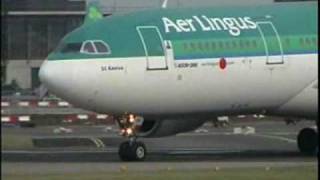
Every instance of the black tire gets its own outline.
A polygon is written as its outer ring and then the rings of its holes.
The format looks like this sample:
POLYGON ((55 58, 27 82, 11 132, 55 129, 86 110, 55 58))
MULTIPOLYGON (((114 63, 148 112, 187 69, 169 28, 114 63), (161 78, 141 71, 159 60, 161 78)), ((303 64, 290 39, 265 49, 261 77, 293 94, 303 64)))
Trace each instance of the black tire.
POLYGON ((145 160, 147 152, 144 143, 140 142, 131 142, 131 143, 128 141, 124 142, 120 145, 118 153, 121 160, 124 161, 141 161, 145 160))
POLYGON ((299 133, 297 139, 297 144, 300 151, 301 152, 307 155, 311 155, 315 153, 316 153, 318 145, 318 134, 316 130, 311 128, 303 128, 299 133))
POLYGON ((130 152, 131 156, 131 158, 132 156, 135 161, 144 161, 146 157, 147 153, 146 148, 144 144, 145 143, 139 142, 135 142, 137 143, 133 143, 131 149, 130 147, 131 153, 130 152))
POLYGON ((119 148, 118 153, 119 156, 122 161, 129 161, 130 158, 129 157, 128 151, 129 147, 129 142, 127 141, 122 143, 121 143, 119 148))

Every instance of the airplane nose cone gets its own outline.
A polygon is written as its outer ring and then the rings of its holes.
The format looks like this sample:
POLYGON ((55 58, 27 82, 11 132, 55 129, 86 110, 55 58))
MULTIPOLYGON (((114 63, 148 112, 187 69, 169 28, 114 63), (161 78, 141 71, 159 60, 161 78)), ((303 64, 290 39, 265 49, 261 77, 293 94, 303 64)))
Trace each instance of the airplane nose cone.
POLYGON ((67 90, 69 93, 71 88, 72 90, 73 81, 72 68, 66 67, 64 63, 55 62, 51 62, 47 60, 45 61, 44 61, 40 68, 39 73, 39 78, 43 85, 52 93, 62 96, 66 93, 67 90))
POLYGON ((43 84, 48 88, 47 85, 50 80, 52 77, 49 66, 47 60, 45 60, 42 64, 40 68, 39 73, 38 75, 40 80, 42 83, 43 84))

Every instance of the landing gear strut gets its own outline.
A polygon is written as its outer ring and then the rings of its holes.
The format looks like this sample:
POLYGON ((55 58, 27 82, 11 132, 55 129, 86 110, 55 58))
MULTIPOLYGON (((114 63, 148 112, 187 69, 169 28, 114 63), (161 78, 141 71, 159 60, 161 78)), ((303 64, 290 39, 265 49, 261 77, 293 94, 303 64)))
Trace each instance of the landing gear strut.
POLYGON ((143 122, 143 118, 134 116, 135 115, 126 115, 117 120, 121 130, 121 135, 129 139, 129 140, 122 143, 120 145, 118 152, 119 156, 122 161, 142 161, 146 158, 147 152, 146 147, 143 142, 141 142, 137 141, 137 132, 139 127, 142 123, 143 122))

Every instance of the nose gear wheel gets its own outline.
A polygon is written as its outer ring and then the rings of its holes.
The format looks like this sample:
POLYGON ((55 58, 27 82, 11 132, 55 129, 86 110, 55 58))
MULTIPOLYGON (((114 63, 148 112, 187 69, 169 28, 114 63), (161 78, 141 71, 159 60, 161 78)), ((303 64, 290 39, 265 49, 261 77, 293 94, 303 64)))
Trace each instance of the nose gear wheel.
POLYGON ((146 146, 143 142, 137 141, 137 132, 142 124, 143 122, 143 118, 129 114, 117 119, 117 121, 120 127, 121 131, 120 130, 121 135, 129 139, 129 140, 124 142, 120 144, 119 148, 118 153, 119 156, 122 161, 142 161, 146 158, 147 152, 146 146))

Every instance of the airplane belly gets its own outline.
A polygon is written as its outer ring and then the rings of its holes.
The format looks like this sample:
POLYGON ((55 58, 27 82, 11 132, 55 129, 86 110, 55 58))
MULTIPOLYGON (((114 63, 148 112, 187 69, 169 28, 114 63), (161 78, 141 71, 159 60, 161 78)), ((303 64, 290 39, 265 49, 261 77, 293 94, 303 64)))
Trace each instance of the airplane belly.
POLYGON ((316 119, 318 116, 318 80, 313 81, 315 82, 310 83, 310 85, 304 89, 295 96, 293 97, 288 101, 279 107, 274 113, 280 115, 307 117, 307 118, 316 119))

